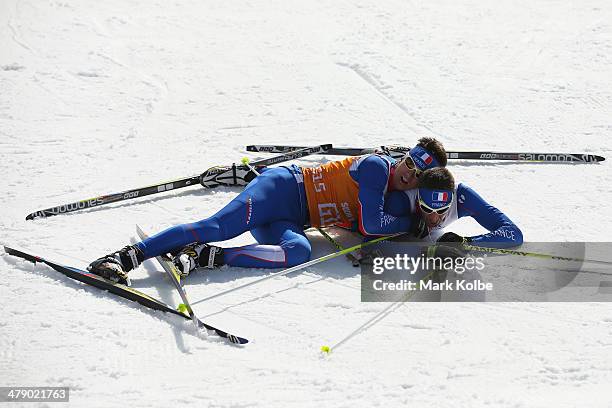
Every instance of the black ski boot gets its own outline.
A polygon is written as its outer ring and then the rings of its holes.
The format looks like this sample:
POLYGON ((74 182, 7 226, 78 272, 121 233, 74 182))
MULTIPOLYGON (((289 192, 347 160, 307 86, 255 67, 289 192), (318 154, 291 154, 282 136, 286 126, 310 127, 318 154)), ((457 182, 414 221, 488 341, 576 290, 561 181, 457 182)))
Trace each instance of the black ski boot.
POLYGON ((174 263, 182 278, 188 276, 191 271, 200 267, 210 269, 223 265, 223 248, 207 244, 197 243, 192 243, 180 250, 174 257, 174 263))
POLYGON ((144 261, 144 255, 140 249, 136 246, 128 245, 120 250, 100 258, 94 261, 88 266, 87 270, 92 273, 114 282, 130 286, 130 280, 128 276, 128 272, 137 267, 144 261))

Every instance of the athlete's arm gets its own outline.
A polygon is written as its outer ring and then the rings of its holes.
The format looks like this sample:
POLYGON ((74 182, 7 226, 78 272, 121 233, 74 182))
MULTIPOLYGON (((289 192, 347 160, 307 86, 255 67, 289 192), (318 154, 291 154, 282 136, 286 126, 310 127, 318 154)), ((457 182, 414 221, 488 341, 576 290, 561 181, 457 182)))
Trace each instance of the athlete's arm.
POLYGON ((410 202, 405 192, 396 190, 388 193, 385 197, 384 210, 390 214, 395 216, 408 215, 412 213, 410 202))
POLYGON ((364 235, 388 235, 396 233, 409 231, 410 225, 410 219, 406 216, 394 216, 384 211, 384 196, 389 178, 390 174, 389 164, 383 158, 373 155, 364 159, 359 165, 353 177, 359 184, 359 230, 364 235))
POLYGON ((489 231, 488 233, 475 236, 469 238, 473 244, 478 246, 507 248, 521 245, 523 241, 523 236, 521 230, 501 211, 487 202, 471 188, 462 183, 457 187, 457 209, 459 218, 467 216, 474 218, 480 225, 489 231))

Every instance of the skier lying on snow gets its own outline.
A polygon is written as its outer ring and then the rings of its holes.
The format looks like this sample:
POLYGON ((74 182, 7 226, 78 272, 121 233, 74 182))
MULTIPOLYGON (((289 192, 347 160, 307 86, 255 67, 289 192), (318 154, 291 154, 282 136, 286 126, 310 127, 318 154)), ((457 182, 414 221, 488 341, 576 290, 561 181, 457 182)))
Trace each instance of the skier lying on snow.
POLYGON ((233 266, 271 268, 293 266, 310 260, 311 246, 303 230, 309 226, 318 227, 339 224, 356 224, 363 235, 386 235, 410 231, 414 224, 410 215, 393 216, 384 212, 384 196, 389 191, 414 189, 417 185, 417 174, 427 169, 447 165, 446 153, 441 143, 432 138, 422 138, 401 162, 385 155, 375 154, 348 158, 312 168, 292 166, 265 169, 239 195, 213 216, 197 222, 174 226, 140 242, 98 259, 90 264, 88 271, 119 283, 127 283, 128 272, 147 259, 167 253, 174 253, 176 265, 182 276, 199 267, 211 268, 225 264, 233 266), (221 248, 206 243, 223 241, 237 236, 249 230, 259 244, 230 248, 221 248))
MULTIPOLYGON (((384 210, 390 214, 396 216, 416 215, 422 224, 418 227, 413 226, 413 231, 421 231, 420 238, 427 238, 431 241, 461 243, 470 243, 476 246, 506 248, 522 245, 523 239, 522 232, 503 212, 488 203, 470 187, 463 183, 456 185, 453 177, 448 169, 440 167, 427 170, 418 175, 418 188, 405 191, 392 191, 386 197, 384 210), (467 216, 472 217, 489 232, 484 234, 470 237, 464 237, 452 232, 444 232, 445 228, 458 219, 467 216)), ((458 255, 464 255, 457 246, 441 250, 448 250, 459 249, 458 255)))

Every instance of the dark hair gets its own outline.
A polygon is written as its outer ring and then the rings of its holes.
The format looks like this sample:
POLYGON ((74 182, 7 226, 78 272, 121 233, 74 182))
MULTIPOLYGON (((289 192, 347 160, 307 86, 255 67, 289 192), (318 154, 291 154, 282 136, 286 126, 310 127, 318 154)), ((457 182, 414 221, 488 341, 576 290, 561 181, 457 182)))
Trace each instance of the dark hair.
POLYGON ((441 142, 434 138, 430 137, 421 137, 416 145, 425 149, 429 152, 433 154, 440 165, 440 167, 445 167, 447 164, 447 156, 446 151, 444 147, 441 142))
POLYGON ((429 169, 423 172, 418 179, 418 188, 436 189, 445 190, 454 190, 455 186, 454 178, 451 172, 447 168, 441 167, 429 169))

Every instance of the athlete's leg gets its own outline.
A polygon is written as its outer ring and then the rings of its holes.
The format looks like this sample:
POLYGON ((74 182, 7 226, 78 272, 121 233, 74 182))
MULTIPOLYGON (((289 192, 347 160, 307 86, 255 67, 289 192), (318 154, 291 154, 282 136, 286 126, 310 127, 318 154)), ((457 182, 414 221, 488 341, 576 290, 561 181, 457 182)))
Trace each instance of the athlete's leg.
POLYGON ((259 244, 224 249, 223 255, 225 263, 232 266, 270 268, 288 267, 304 263, 310 259, 311 245, 303 231, 303 227, 289 221, 277 221, 251 230, 251 234, 255 237, 259 244))
POLYGON ((280 220, 291 220, 297 225, 303 225, 304 211, 304 205, 301 201, 300 188, 290 170, 284 167, 280 167, 267 170, 256 178, 234 199, 218 212, 210 217, 197 222, 178 225, 165 230, 135 245, 143 252, 145 259, 165 253, 176 251, 190 243, 195 242, 209 243, 223 241, 237 236, 251 229, 280 220))

